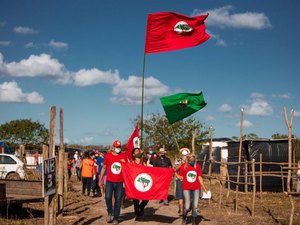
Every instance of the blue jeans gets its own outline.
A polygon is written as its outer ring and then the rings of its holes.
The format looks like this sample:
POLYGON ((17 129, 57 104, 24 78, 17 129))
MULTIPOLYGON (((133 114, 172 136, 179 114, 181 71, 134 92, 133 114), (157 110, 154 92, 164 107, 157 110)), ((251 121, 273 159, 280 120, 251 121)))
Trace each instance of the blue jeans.
POLYGON ((198 212, 197 214, 198 205, 200 194, 200 189, 196 190, 183 190, 184 202, 184 212, 187 212, 192 206, 192 217, 197 217, 198 212))
POLYGON ((107 209, 108 214, 112 214, 114 218, 114 220, 118 220, 120 215, 121 201, 122 194, 123 190, 123 182, 116 182, 106 181, 105 199, 106 203, 107 209), (115 202, 114 204, 114 208, 112 208, 112 194, 114 193, 115 202))

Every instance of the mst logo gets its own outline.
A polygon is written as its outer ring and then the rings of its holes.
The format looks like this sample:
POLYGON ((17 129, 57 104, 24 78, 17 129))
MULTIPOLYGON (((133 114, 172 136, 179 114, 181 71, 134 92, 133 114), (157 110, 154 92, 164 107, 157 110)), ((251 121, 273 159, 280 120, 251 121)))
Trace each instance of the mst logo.
POLYGON ((183 111, 189 108, 187 107, 189 103, 189 101, 190 100, 186 99, 181 101, 177 104, 177 109, 181 111, 183 111))
POLYGON ((193 28, 189 26, 189 24, 184 21, 181 21, 177 23, 174 27, 174 31, 179 34, 187 34, 193 31, 193 28))
POLYGON ((197 173, 194 171, 189 171, 186 176, 187 181, 190 183, 191 183, 195 182, 197 177, 197 173))
POLYGON ((137 190, 141 192, 145 192, 151 189, 152 185, 153 185, 153 181, 151 177, 151 176, 146 173, 142 173, 140 174, 136 177, 134 181, 134 185, 137 190))
POLYGON ((121 169, 122 169, 121 163, 117 162, 114 162, 111 166, 111 170, 113 174, 117 175, 121 173, 121 169))

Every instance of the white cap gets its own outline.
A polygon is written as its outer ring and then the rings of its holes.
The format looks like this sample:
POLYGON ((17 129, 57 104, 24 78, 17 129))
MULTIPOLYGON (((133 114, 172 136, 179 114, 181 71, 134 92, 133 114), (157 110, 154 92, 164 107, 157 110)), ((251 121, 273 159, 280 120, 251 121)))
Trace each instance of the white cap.
POLYGON ((181 154, 185 156, 189 154, 190 154, 190 150, 187 148, 181 148, 180 150, 181 154))

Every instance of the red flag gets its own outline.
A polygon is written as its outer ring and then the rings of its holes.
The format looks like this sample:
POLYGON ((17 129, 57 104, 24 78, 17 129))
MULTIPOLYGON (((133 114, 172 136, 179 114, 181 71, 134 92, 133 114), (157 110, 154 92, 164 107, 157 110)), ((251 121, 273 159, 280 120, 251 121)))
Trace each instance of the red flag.
POLYGON ((184 15, 176 13, 170 12, 158 12, 160 13, 149 14, 148 17, 146 35, 145 49, 145 53, 155 53, 181 49, 196 46, 206 41, 210 38, 210 35, 205 32, 206 27, 204 21, 209 14, 192 17, 188 17, 184 15))
POLYGON ((138 148, 140 147, 139 142, 139 135, 138 124, 136 124, 136 128, 135 129, 131 135, 125 147, 126 150, 125 153, 128 160, 132 161, 132 151, 134 148, 138 148))
POLYGON ((129 198, 132 198, 142 200, 160 200, 168 198, 168 193, 169 187, 174 171, 173 169, 169 168, 151 167, 133 164, 125 163, 123 165, 122 172, 124 180, 126 196, 129 198))

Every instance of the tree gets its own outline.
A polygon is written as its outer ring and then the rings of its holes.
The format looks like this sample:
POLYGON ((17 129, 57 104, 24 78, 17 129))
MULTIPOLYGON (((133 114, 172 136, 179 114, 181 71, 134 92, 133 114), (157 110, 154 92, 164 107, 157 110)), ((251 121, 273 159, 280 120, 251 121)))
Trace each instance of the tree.
POLYGON ((259 138, 258 135, 257 135, 254 133, 248 133, 250 134, 246 134, 243 136, 243 140, 249 140, 258 139, 259 138))
MULTIPOLYGON (((245 140, 252 140, 257 139, 260 137, 254 133, 251 133, 243 135, 242 139, 245 140)), ((239 141, 240 139, 240 137, 234 136, 233 135, 231 139, 235 141, 239 141)))
POLYGON ((42 143, 44 143, 48 144, 49 138, 49 134, 48 130, 44 127, 44 125, 38 122, 35 122, 29 119, 23 119, 21 120, 14 120, 1 125, 0 126, 0 139, 4 141, 9 145, 12 147, 15 147, 21 144, 28 145, 38 145, 42 143))
MULTIPOLYGON (((175 139, 175 137, 180 148, 184 147, 191 148, 191 144, 193 132, 197 129, 198 132, 196 136, 197 140, 207 139, 210 130, 201 123, 192 117, 187 118, 189 119, 179 121, 175 123, 171 126, 165 116, 161 116, 160 114, 151 114, 146 117, 143 124, 143 148, 147 149, 150 147, 154 147, 156 151, 160 148, 164 146, 166 150, 176 152, 178 151, 175 139)), ((140 121, 139 117, 134 121, 140 121)))
POLYGON ((287 139, 288 137, 288 135, 286 134, 282 134, 276 133, 272 135, 271 138, 274 139, 287 139))

